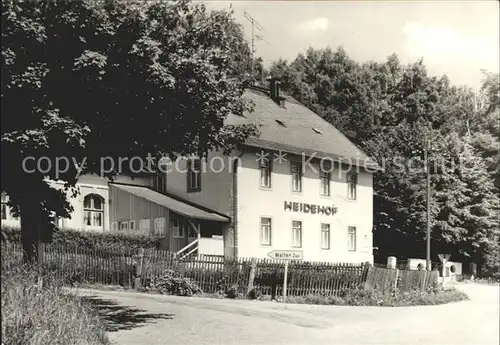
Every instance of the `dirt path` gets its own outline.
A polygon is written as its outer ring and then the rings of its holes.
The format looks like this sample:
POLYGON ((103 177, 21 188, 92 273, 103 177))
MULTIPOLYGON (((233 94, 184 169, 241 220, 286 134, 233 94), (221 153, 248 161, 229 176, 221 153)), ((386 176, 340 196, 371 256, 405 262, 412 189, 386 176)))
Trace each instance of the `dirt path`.
POLYGON ((79 290, 79 292, 92 300, 106 321, 110 337, 115 343, 124 345, 163 344, 179 345, 230 344, 247 345, 254 344, 316 344, 356 344, 401 345, 405 344, 446 345, 499 345, 499 287, 474 284, 462 284, 458 287, 470 295, 471 300, 439 306, 387 308, 375 307, 354 307, 287 305, 270 302, 225 300, 148 295, 126 292, 79 290))

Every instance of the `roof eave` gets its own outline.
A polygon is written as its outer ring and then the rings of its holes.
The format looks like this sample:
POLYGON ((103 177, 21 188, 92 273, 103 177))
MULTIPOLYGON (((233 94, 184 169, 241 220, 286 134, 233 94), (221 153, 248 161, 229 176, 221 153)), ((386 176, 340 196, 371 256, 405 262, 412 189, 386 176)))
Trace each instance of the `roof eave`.
POLYGON ((109 185, 119 185, 135 187, 147 189, 153 192, 161 194, 178 201, 199 209, 205 212, 214 214, 220 217, 225 218, 224 222, 230 222, 232 221, 231 217, 227 215, 206 207, 195 203, 173 194, 160 192, 148 186, 137 185, 128 183, 116 182, 109 182, 109 185))
POLYGON ((344 157, 334 153, 323 152, 300 148, 289 145, 273 142, 257 138, 248 138, 244 145, 250 147, 272 150, 280 150, 286 153, 300 155, 304 155, 309 158, 310 157, 321 159, 329 159, 335 162, 343 164, 348 164, 368 170, 373 173, 386 171, 376 162, 369 158, 362 160, 357 157, 344 157))

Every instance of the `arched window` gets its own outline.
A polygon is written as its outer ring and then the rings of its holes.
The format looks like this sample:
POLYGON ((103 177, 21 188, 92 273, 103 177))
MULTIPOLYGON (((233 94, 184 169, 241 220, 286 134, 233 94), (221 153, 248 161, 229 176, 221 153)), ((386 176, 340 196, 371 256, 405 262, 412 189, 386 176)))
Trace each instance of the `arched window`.
POLYGON ((103 229, 104 219, 104 200, 101 196, 94 194, 85 195, 83 209, 84 207, 84 227, 94 229, 103 229))

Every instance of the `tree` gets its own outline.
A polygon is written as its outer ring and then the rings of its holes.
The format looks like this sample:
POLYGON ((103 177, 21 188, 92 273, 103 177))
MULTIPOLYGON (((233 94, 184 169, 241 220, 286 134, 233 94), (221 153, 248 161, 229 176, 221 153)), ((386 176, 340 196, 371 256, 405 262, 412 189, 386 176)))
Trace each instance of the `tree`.
POLYGON ((74 189, 78 173, 96 173, 111 178, 123 168, 117 165, 103 171, 101 157, 111 157, 116 164, 119 157, 174 156, 196 153, 202 156, 209 150, 220 149, 227 151, 250 135, 257 134, 253 126, 224 127, 224 119, 231 112, 239 113, 252 107, 242 97, 245 85, 237 69, 235 55, 247 54, 248 50, 234 50, 245 46, 242 33, 229 12, 219 11, 208 13, 203 5, 194 5, 186 1, 131 2, 114 0, 54 1, 40 1, 2 0, 2 169, 2 189, 8 193, 14 212, 21 212, 22 238, 25 259, 31 261, 36 257, 37 227, 48 231, 54 216, 67 217, 71 211, 64 191, 52 189, 46 179, 66 181, 66 187, 74 189), (61 170, 53 164, 59 157, 66 157, 83 164, 61 170), (36 171, 28 172, 24 164, 26 156, 45 159, 36 171))
POLYGON ((497 74, 486 73, 481 92, 477 99, 470 88, 453 86, 446 76, 438 77, 428 76, 423 59, 404 66, 393 53, 385 62, 354 62, 341 47, 334 51, 330 49, 310 49, 290 63, 280 60, 273 62, 271 73, 281 77, 285 91, 315 111, 340 130, 362 149, 378 160, 386 172, 374 175, 374 240, 380 256, 393 255, 408 257, 425 255, 426 217, 426 175, 424 167, 423 151, 427 137, 432 142, 429 160, 431 167, 431 211, 432 253, 449 252, 461 256, 468 256, 490 268, 497 257, 493 255, 498 226, 492 219, 498 217, 497 196, 499 189, 499 98, 500 82, 497 74), (481 191, 481 197, 473 196, 473 191, 481 191))
POLYGON ((478 150, 486 162, 486 166, 494 181, 496 190, 500 190, 500 97, 500 75, 483 71, 484 77, 480 93, 476 100, 476 108, 475 115, 470 125, 470 129, 473 135, 471 145, 478 150))

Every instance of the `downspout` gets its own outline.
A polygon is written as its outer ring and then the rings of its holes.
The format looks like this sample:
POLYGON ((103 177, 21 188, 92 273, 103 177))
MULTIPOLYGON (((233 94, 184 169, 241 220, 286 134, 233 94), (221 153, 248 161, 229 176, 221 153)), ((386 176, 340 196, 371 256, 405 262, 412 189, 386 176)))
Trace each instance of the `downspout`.
POLYGON ((232 204, 233 210, 233 233, 234 253, 234 257, 238 259, 238 181, 237 183, 238 177, 238 165, 239 159, 243 156, 244 152, 243 148, 237 158, 233 163, 233 206, 232 204))

